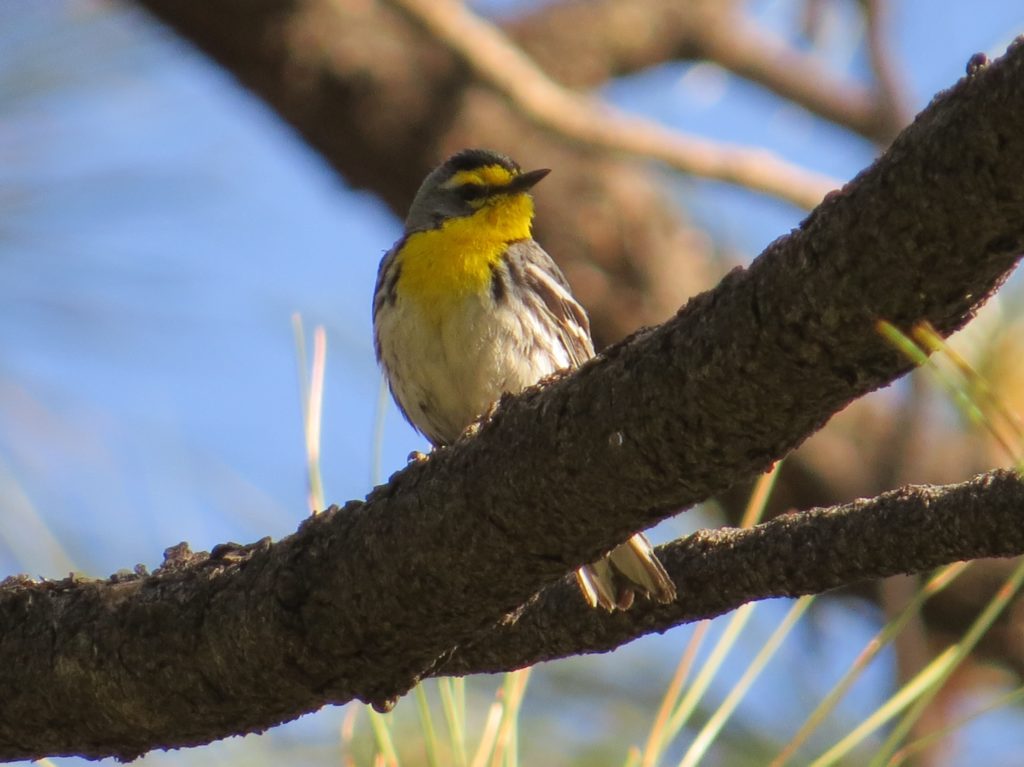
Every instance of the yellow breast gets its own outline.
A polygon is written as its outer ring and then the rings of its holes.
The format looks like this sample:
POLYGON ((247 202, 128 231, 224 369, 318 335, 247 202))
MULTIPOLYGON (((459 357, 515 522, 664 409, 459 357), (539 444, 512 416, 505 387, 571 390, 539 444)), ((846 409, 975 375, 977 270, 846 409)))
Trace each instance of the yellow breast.
POLYGON ((410 300, 419 304, 421 311, 434 322, 438 322, 469 295, 489 291, 492 266, 499 261, 509 242, 530 237, 533 212, 532 198, 526 193, 494 199, 471 216, 448 219, 440 228, 411 234, 407 239, 400 255, 401 272, 396 288, 400 300, 410 300))

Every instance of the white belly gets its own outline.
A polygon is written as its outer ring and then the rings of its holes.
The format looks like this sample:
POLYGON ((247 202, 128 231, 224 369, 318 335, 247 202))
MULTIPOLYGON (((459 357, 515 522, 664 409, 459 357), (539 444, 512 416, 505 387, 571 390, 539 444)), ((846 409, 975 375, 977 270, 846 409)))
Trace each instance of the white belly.
POLYGON ((382 363, 394 396, 410 421, 435 444, 450 443, 505 392, 516 393, 555 371, 570 366, 570 359, 560 344, 533 344, 531 323, 523 323, 503 304, 495 306, 489 294, 467 296, 460 310, 448 312, 437 322, 427 318, 413 300, 397 301, 392 310, 378 317, 377 333, 382 363), (405 329, 401 335, 395 332, 397 326, 405 329))

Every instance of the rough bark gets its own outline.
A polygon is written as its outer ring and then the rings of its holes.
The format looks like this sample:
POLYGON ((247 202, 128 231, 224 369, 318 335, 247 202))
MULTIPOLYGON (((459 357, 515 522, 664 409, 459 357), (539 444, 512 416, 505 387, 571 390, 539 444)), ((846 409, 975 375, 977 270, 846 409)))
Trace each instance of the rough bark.
MULTIPOLYGON (((244 548, 229 543, 207 553, 193 554, 183 545, 168 550, 164 566, 154 574, 123 574, 104 582, 75 579, 40 583, 14 577, 0 584, 0 624, 19 627, 0 642, 0 658, 12 668, 0 680, 8 694, 0 702, 0 760, 72 753, 95 757, 114 754, 124 760, 153 747, 177 747, 207 742, 233 732, 258 730, 325 704, 341 702, 321 687, 340 684, 339 673, 355 688, 379 685, 381 678, 364 675, 358 656, 324 658, 318 644, 338 630, 321 604, 315 623, 299 605, 312 597, 299 578, 332 576, 329 548, 342 548, 346 526, 336 522, 350 510, 331 510, 279 545, 264 541, 244 548), (31 656, 34 660, 20 672, 13 661, 31 656), (85 694, 90 705, 83 712, 73 707, 85 694), (42 654, 53 669, 40 676, 42 654), (17 690, 42 689, 45 695, 17 694, 17 690)), ((864 579, 925 570, 960 559, 1024 554, 1024 526, 1017 524, 1024 497, 1024 480, 1013 472, 996 472, 954 487, 909 487, 841 507, 787 515, 749 530, 706 530, 658 549, 658 555, 685 596, 673 605, 639 602, 630 613, 607 614, 585 606, 573 577, 565 578, 462 644, 449 648, 423 676, 496 672, 581 653, 604 652, 643 635, 725 612, 751 600, 816 593, 864 579)), ((419 642, 416 634, 393 637, 410 649, 419 642)))
MULTIPOLYGON (((748 270, 735 270, 713 290, 690 301, 671 321, 617 345, 572 375, 507 399, 475 435, 402 470, 364 501, 311 520, 286 540, 244 551, 228 546, 194 559, 180 551, 157 576, 110 583, 6 584, 0 600, 0 758, 73 753, 128 758, 151 748, 188 745, 267 727, 323 705, 356 697, 381 704, 402 693, 459 647, 477 641, 542 588, 642 528, 766 469, 852 400, 901 376, 909 365, 874 333, 874 321, 883 317, 903 328, 925 319, 946 335, 964 324, 1013 268, 1024 245, 1024 44, 1016 43, 1002 60, 976 71, 930 105, 881 160, 823 203, 797 230, 773 243, 748 270)), ((894 572, 937 564, 943 557, 919 557, 921 548, 888 545, 894 572)), ((918 531, 922 547, 931 539, 952 560, 962 554, 949 546, 961 536, 923 525, 918 531)), ((985 537, 992 553, 1007 554, 1005 519, 985 537)), ((838 585, 833 562, 823 561, 822 588, 838 585)), ((647 620, 640 611, 614 621, 647 620)), ((681 606, 690 598, 684 581, 681 606)))
MULTIPOLYGON (((717 616, 751 601, 775 597, 795 597, 903 573, 920 573, 953 561, 986 557, 1008 557, 1024 553, 1024 527, 1019 522, 1024 503, 1024 480, 1012 471, 997 471, 954 486, 910 486, 837 507, 784 515, 751 529, 724 528, 703 531, 658 548, 658 555, 685 597, 671 606, 642 601, 629 613, 604 614, 591 610, 578 598, 576 582, 570 577, 545 590, 520 611, 471 642, 459 647, 430 673, 435 676, 505 671, 577 654, 607 652, 644 634, 665 631, 679 624, 717 616)), ((998 632, 1011 620, 1006 619, 992 628, 998 632)))

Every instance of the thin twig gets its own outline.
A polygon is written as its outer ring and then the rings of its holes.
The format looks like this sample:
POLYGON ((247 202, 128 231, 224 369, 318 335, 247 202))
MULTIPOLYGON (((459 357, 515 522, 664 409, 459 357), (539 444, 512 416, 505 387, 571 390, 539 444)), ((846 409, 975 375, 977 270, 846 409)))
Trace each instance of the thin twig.
POLYGON ((589 0, 585 3, 549 3, 532 13, 502 23, 501 28, 556 81, 569 88, 598 87, 611 77, 626 75, 671 61, 705 59, 818 115, 876 142, 888 144, 895 136, 888 125, 879 124, 874 93, 869 86, 831 70, 817 53, 804 51, 755 22, 734 3, 708 3, 701 0, 632 0, 627 5, 618 0, 589 0))
POLYGON ((729 146, 679 133, 646 119, 628 115, 586 96, 564 89, 549 78, 497 28, 451 0, 388 0, 471 66, 478 76, 509 99, 522 113, 538 125, 585 145, 660 161, 680 171, 697 176, 726 182, 780 198, 808 210, 818 204, 828 191, 840 185, 834 180, 790 164, 765 151, 729 146))
POLYGON ((874 141, 889 144, 898 131, 892 124, 880 121, 874 95, 868 88, 829 73, 820 57, 797 50, 782 39, 770 34, 736 13, 726 19, 710 21, 695 42, 698 53, 732 73, 764 87, 776 94, 828 120, 848 128, 874 141))

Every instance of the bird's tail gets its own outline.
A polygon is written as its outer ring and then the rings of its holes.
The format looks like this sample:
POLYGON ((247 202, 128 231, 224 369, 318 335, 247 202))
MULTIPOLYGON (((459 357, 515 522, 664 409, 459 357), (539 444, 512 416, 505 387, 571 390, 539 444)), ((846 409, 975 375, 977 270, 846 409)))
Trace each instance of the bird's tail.
POLYGON ((576 572, 579 585, 588 603, 593 607, 602 607, 610 612, 616 609, 626 610, 631 606, 637 593, 662 603, 668 603, 676 600, 676 589, 664 568, 657 558, 650 543, 642 533, 638 533, 597 562, 583 566, 576 572))

